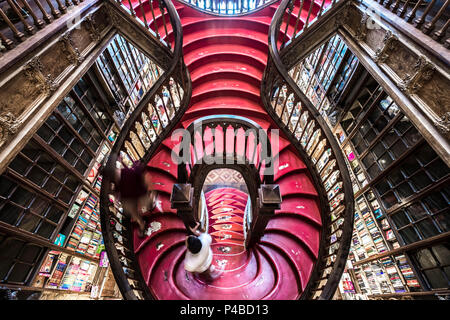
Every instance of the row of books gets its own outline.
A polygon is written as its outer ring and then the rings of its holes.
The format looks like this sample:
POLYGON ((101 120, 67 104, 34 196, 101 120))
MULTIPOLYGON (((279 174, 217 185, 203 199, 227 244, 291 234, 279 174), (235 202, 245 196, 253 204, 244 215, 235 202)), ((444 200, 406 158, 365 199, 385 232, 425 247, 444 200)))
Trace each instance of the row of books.
POLYGON ((86 199, 77 221, 68 242, 67 247, 81 254, 86 254, 93 257, 96 255, 96 249, 100 243, 101 237, 100 225, 99 208, 98 198, 91 193, 86 199))

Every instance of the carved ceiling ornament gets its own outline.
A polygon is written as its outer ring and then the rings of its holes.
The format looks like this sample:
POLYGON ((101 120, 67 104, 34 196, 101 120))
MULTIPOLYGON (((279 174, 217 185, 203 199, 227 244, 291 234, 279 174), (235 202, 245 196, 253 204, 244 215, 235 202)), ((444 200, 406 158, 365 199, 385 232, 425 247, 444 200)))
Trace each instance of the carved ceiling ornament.
POLYGON ((398 42, 398 37, 395 35, 389 30, 388 30, 385 35, 383 41, 383 47, 378 49, 375 54, 374 60, 377 64, 382 63, 384 63, 389 57, 391 53, 395 48, 395 44, 397 40, 398 42))
POLYGON ((53 77, 49 74, 44 74, 44 68, 39 58, 40 57, 34 57, 28 64, 25 69, 25 73, 27 77, 31 83, 35 83, 37 88, 43 94, 47 95, 54 92, 58 87, 58 83, 54 81, 53 77))
POLYGON ((364 12, 361 19, 360 23, 360 27, 357 31, 355 36, 356 40, 361 41, 363 41, 366 37, 368 28, 367 27, 368 22, 370 17, 366 12, 364 12))
POLYGON ((441 118, 440 120, 434 122, 434 124, 438 129, 441 133, 446 134, 450 133, 450 112, 446 112, 441 118))
POLYGON ((24 69, 24 73, 26 77, 29 81, 31 85, 34 85, 37 91, 44 95, 48 95, 50 93, 50 89, 51 85, 49 84, 49 80, 44 76, 43 72, 44 68, 39 58, 40 57, 34 57, 26 66, 24 69))
POLYGON ((92 41, 96 42, 100 41, 101 37, 100 31, 98 29, 93 20, 92 13, 85 18, 86 26, 87 29, 92 40, 92 41))
POLYGON ((416 93, 424 84, 432 78, 434 73, 436 69, 435 65, 427 60, 424 56, 420 56, 413 68, 415 74, 406 76, 402 83, 399 86, 401 90, 411 95, 416 93))
POLYGON ((0 117, 0 148, 6 142, 8 138, 16 133, 21 124, 11 112, 6 112, 8 113, 1 114, 0 117))
POLYGON ((82 63, 84 59, 81 55, 79 51, 75 46, 71 38, 70 33, 66 33, 66 34, 62 36, 60 41, 62 41, 63 42, 65 46, 63 52, 66 56, 67 60, 72 64, 74 65, 78 65, 82 63))

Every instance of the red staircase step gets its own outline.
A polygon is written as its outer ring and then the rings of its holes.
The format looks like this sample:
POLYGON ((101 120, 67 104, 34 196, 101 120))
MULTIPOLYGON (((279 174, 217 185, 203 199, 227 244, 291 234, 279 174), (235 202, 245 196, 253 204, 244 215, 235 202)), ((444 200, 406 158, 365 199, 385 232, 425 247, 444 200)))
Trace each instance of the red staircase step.
MULTIPOLYGON (((134 233, 133 244, 134 244, 135 252, 138 253, 146 244, 151 238, 162 232, 173 229, 179 229, 183 230, 185 227, 182 221, 179 217, 174 214, 168 213, 164 213, 160 214, 154 214, 147 219, 146 224, 146 228, 152 227, 152 222, 155 227, 151 232, 150 236, 139 237, 137 232, 134 233)), ((135 224, 133 226, 136 231, 137 227, 135 224)))
POLYGON ((266 244, 268 243, 276 246, 278 250, 284 252, 285 255, 289 257, 289 260, 293 262, 299 275, 302 291, 304 290, 310 277, 312 271, 314 266, 315 261, 310 255, 303 247, 303 246, 289 236, 271 232, 266 232, 262 238, 260 242, 266 244))
POLYGON ((293 300, 299 298, 299 290, 300 286, 297 275, 294 271, 291 265, 292 262, 281 252, 267 245, 263 245, 259 244, 258 249, 265 253, 263 254, 270 259, 272 266, 275 270, 274 272, 277 276, 276 282, 272 289, 263 299, 280 300, 293 300))
POLYGON ((322 225, 320 212, 317 200, 315 199, 303 198, 299 198, 295 196, 293 197, 287 197, 283 198, 281 205, 281 209, 276 211, 276 214, 283 213, 289 213, 296 214, 305 218, 309 220, 318 226, 322 225))
POLYGON ((274 180, 275 182, 281 177, 291 172, 306 169, 306 166, 302 160, 291 150, 285 148, 279 155, 277 166, 275 167, 274 180))
POLYGON ((175 179, 177 179, 177 168, 178 168, 177 164, 173 162, 172 157, 171 150, 167 149, 169 148, 165 148, 158 152, 157 152, 155 156, 149 161, 148 166, 155 168, 161 169, 168 173, 175 179))
POLYGON ((279 184, 282 196, 297 194, 299 195, 302 194, 314 196, 317 196, 318 194, 315 188, 310 179, 306 173, 292 173, 294 174, 285 175, 276 182, 279 184))
POLYGON ((320 241, 320 229, 295 215, 287 214, 278 214, 273 217, 268 223, 266 229, 267 231, 274 230, 278 230, 286 232, 296 237, 306 245, 312 255, 317 258, 319 249, 320 241))

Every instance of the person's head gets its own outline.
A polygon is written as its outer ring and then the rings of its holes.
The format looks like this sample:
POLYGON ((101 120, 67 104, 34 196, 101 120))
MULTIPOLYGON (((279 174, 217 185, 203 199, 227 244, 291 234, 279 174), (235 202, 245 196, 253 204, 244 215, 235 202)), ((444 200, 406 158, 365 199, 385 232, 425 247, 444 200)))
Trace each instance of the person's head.
POLYGON ((202 247, 202 244, 199 238, 193 235, 191 235, 187 237, 186 242, 187 249, 192 253, 194 254, 199 253, 202 247))

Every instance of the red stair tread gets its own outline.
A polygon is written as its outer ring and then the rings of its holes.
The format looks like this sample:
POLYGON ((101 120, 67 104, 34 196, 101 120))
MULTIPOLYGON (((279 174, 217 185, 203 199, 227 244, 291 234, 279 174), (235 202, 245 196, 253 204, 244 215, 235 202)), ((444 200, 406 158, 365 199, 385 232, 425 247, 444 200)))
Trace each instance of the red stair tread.
POLYGON ((211 44, 207 46, 202 46, 196 47, 186 51, 184 59, 187 66, 195 62, 196 60, 208 55, 222 54, 226 53, 230 54, 239 54, 258 61, 260 63, 264 64, 267 58, 267 54, 262 49, 257 49, 253 47, 250 47, 247 45, 236 43, 218 43, 214 44, 211 44))
POLYGON ((153 270, 155 265, 159 259, 162 254, 168 250, 170 250, 172 246, 177 244, 184 243, 185 238, 186 234, 185 230, 175 230, 170 233, 163 233, 158 236, 154 237, 149 241, 146 244, 143 250, 140 251, 136 256, 139 262, 139 265, 141 269, 144 280, 149 284, 149 279, 153 270))
POLYGON ((214 215, 209 219, 218 220, 216 221, 230 222, 243 223, 243 218, 240 216, 232 214, 216 214, 218 215, 214 215))
POLYGON ((173 162, 171 152, 166 148, 165 148, 160 151, 154 156, 153 156, 151 160, 149 161, 148 166, 160 169, 171 174, 174 179, 177 179, 177 168, 178 168, 177 164, 173 162))
POLYGON ((177 245, 172 247, 162 255, 161 259, 158 259, 152 271, 148 282, 150 287, 156 296, 157 299, 164 300, 181 300, 188 299, 177 287, 173 278, 175 266, 178 263, 183 260, 185 252, 185 247, 184 242, 181 242, 177 245))
POLYGON ((295 263, 297 271, 300 277, 301 287, 303 291, 311 275, 315 262, 304 248, 300 245, 296 241, 289 237, 274 233, 266 232, 264 236, 261 239, 262 243, 267 242, 271 244, 276 245, 278 249, 283 251, 289 256, 291 261, 295 263))
POLYGON ((288 149, 284 149, 280 154, 277 162, 277 166, 275 168, 274 179, 275 183, 279 178, 288 173, 302 169, 306 169, 306 166, 302 160, 292 151, 288 149))
MULTIPOLYGON (((167 230, 176 229, 184 229, 185 227, 182 221, 179 217, 174 214, 168 213, 167 214, 163 213, 164 214, 155 214, 147 219, 146 224, 146 228, 149 228, 152 222, 158 226, 156 230, 152 231, 152 233, 148 236, 140 237, 137 232, 133 232, 133 241, 135 252, 139 252, 152 237, 158 234, 167 230)), ((134 230, 137 230, 137 225, 133 224, 134 230)))
POLYGON ((309 249, 311 253, 317 258, 319 249, 320 241, 320 229, 313 225, 301 219, 294 215, 284 215, 278 214, 273 217, 268 223, 266 229, 267 231, 272 230, 279 230, 287 232, 295 236, 305 244, 309 249))
POLYGON ((175 179, 166 173, 161 172, 161 171, 150 168, 149 171, 151 175, 152 179, 151 189, 170 194, 171 194, 173 186, 173 185, 176 181, 175 179))
POLYGON ((210 230, 213 231, 228 231, 226 230, 238 232, 242 233, 243 229, 242 228, 242 224, 240 224, 232 222, 227 222, 217 223, 217 222, 211 225, 210 226, 210 230))
POLYGON ((272 267, 276 269, 276 273, 278 278, 276 283, 273 288, 273 290, 266 295, 263 299, 284 300, 293 300, 298 298, 299 294, 299 288, 300 286, 297 280, 296 274, 289 264, 289 260, 282 254, 278 251, 268 246, 259 244, 258 248, 266 254, 270 258, 272 263, 272 267))
POLYGON ((223 90, 230 90, 236 91, 236 95, 238 95, 240 91, 245 91, 251 94, 258 96, 259 94, 259 88, 256 86, 250 83, 244 79, 216 79, 216 80, 201 84, 196 86, 192 93, 193 97, 203 94, 207 92, 223 90))
POLYGON ((281 178, 276 182, 279 184, 282 196, 290 195, 295 194, 305 194, 315 196, 319 195, 318 194, 315 188, 310 179, 306 173, 295 173, 288 175, 281 178))
POLYGON ((287 197, 289 198, 284 198, 281 204, 281 209, 276 211, 275 214, 284 213, 290 213, 298 215, 310 220, 314 223, 320 226, 322 225, 320 212, 318 204, 316 199, 303 198, 293 197, 287 197))
POLYGON ((253 63, 249 63, 248 59, 243 59, 239 60, 240 56, 236 55, 223 55, 216 58, 212 58, 203 60, 201 64, 191 64, 190 68, 191 78, 194 82, 199 76, 206 76, 212 73, 217 73, 226 71, 230 72, 230 71, 249 75, 254 77, 259 80, 263 79, 262 78, 264 65, 258 65, 253 63))

